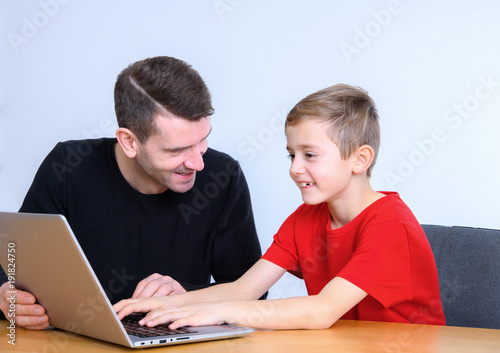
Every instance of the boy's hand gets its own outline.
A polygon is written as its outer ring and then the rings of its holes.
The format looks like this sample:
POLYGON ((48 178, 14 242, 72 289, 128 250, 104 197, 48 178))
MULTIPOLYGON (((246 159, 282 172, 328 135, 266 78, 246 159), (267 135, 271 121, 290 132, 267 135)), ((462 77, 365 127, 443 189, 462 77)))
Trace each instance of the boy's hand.
POLYGON ((174 329, 184 326, 196 326, 218 324, 225 322, 224 315, 226 308, 225 302, 202 303, 178 307, 168 304, 168 297, 162 298, 143 298, 122 300, 113 306, 120 319, 132 313, 143 312, 150 312, 138 323, 150 327, 169 322, 173 322, 168 328, 174 329))
POLYGON ((168 276, 163 276, 157 273, 151 275, 139 282, 131 298, 154 297, 185 293, 186 291, 179 283, 172 278, 168 276))
POLYGON ((224 313, 226 310, 226 305, 222 302, 212 302, 208 303, 202 303, 167 309, 159 309, 152 311, 145 316, 139 323, 150 327, 169 322, 173 322, 169 325, 170 330, 185 326, 196 326, 220 324, 225 322, 224 313))

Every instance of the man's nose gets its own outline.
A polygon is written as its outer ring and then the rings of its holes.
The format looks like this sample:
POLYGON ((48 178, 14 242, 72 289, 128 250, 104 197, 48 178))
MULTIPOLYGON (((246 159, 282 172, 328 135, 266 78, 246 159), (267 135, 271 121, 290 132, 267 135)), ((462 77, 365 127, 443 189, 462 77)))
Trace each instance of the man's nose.
POLYGON ((192 148, 192 150, 185 161, 184 164, 186 168, 191 169, 197 171, 201 171, 204 167, 203 155, 199 148, 195 147, 196 148, 192 148))

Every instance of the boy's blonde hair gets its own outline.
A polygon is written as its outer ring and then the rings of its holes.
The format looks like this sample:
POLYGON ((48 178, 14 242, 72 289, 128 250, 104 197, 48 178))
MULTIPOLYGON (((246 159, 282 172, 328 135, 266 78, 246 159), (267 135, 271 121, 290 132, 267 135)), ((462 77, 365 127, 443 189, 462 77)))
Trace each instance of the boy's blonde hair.
POLYGON ((296 104, 289 113, 284 126, 293 126, 305 119, 314 118, 329 124, 328 130, 332 139, 337 145, 344 160, 350 157, 355 150, 363 145, 370 145, 374 151, 374 157, 372 163, 367 171, 367 176, 371 177, 371 172, 376 161, 380 144, 380 130, 378 114, 373 100, 364 89, 344 84, 337 84, 321 90, 306 97, 296 104))

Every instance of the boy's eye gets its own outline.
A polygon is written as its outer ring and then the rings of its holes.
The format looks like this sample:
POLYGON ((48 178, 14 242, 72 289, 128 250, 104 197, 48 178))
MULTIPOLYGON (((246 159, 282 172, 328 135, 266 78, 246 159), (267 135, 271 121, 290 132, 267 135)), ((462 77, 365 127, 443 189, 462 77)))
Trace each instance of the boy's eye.
POLYGON ((304 155, 308 158, 316 157, 315 156, 315 154, 311 153, 307 153, 304 155))
POLYGON ((292 159, 296 156, 295 155, 291 153, 287 156, 287 158, 292 159))

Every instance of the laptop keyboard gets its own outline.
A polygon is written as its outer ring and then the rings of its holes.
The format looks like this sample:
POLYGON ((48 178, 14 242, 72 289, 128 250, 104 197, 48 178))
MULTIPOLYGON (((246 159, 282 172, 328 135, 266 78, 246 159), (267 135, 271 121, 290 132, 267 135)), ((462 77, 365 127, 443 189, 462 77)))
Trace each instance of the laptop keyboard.
POLYGON ((129 335, 133 335, 142 338, 154 337, 179 334, 194 333, 198 332, 190 328, 183 327, 173 330, 169 329, 168 325, 172 323, 161 324, 154 327, 141 326, 138 322, 142 319, 145 315, 132 314, 122 319, 122 323, 125 329, 129 335))

